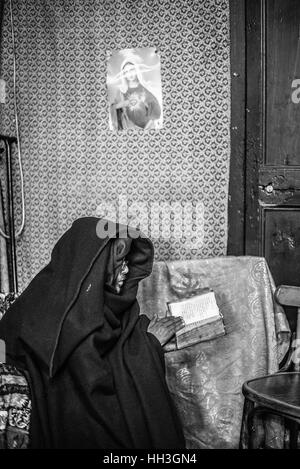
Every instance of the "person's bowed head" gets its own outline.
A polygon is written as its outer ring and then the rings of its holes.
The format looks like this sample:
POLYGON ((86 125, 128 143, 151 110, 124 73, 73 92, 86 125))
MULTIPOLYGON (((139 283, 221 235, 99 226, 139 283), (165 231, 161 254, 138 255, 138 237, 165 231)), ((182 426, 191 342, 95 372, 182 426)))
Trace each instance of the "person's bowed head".
MULTIPOLYGON (((126 278, 130 270, 130 265, 128 259, 125 257, 129 254, 132 241, 132 238, 117 238, 112 243, 107 268, 107 279, 106 283, 109 289, 116 294, 120 294, 123 286, 126 281, 126 278)), ((168 316, 161 318, 156 314, 151 320, 147 329, 147 332, 155 336, 160 343, 162 347, 166 346, 175 334, 177 332, 183 328, 185 324, 181 317, 168 316)), ((165 349, 168 350, 167 346, 165 349)))

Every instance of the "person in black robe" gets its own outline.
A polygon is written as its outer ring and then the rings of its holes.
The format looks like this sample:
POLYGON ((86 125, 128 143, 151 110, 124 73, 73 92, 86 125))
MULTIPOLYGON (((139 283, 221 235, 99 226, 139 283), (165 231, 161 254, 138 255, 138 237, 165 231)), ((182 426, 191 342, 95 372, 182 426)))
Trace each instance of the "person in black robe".
POLYGON ((98 227, 101 220, 92 217, 76 220, 54 247, 50 262, 33 280, 0 321, 0 338, 6 341, 7 364, 15 366, 26 374, 30 385, 32 405, 30 432, 31 448, 95 448, 99 449, 150 448, 184 448, 185 444, 182 427, 166 383, 163 346, 182 325, 178 319, 171 318, 150 320, 144 315, 140 315, 136 296, 139 281, 151 273, 153 260, 153 246, 149 239, 140 236, 138 231, 125 237, 120 236, 121 227, 116 224, 116 238, 99 236, 98 227))

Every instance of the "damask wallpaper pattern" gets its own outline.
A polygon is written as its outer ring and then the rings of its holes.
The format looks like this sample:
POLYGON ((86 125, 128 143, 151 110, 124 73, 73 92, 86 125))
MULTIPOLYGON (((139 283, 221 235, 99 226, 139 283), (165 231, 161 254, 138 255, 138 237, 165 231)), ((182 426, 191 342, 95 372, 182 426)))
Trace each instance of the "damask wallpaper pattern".
MULTIPOLYGON (((203 242, 195 246, 187 244, 184 238, 154 239, 157 260, 172 260, 218 256, 226 253, 227 233, 227 204, 230 138, 229 0, 91 0, 87 1, 75 0, 13 0, 17 63, 17 92, 25 183, 26 205, 26 225, 24 233, 18 241, 18 268, 21 288, 25 287, 40 268, 48 262, 51 250, 55 242, 77 217, 97 214, 97 208, 104 201, 115 203, 119 196, 126 196, 128 201, 157 202, 204 203, 203 242), (106 51, 153 46, 160 52, 164 114, 164 126, 162 130, 117 132, 109 131, 108 122, 106 79, 106 51)), ((13 110, 12 63, 9 16, 9 2, 5 0, 5 14, 1 58, 1 75, 7 82, 8 99, 6 104, 1 106, 1 132, 15 135, 13 110)), ((19 191, 16 199, 18 224, 21 216, 19 191)))

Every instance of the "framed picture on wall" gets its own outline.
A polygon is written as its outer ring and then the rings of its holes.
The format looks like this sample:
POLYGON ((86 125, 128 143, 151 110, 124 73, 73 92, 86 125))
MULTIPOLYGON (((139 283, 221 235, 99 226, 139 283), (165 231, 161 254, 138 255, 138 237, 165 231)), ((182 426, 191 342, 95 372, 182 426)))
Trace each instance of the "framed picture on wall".
POLYGON ((158 129, 162 128, 163 122, 163 112, 162 95, 161 78, 160 57, 155 47, 126 49, 107 53, 107 83, 109 107, 109 124, 110 130, 123 131, 130 129, 145 130, 158 129))

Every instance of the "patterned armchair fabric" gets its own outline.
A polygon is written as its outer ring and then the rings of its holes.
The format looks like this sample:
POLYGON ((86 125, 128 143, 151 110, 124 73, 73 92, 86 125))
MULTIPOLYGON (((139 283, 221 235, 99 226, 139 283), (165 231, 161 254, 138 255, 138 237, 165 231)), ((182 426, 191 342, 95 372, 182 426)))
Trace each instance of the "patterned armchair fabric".
MULTIPOLYGON (((242 384, 248 379, 277 371, 278 366, 289 346, 290 333, 287 321, 283 310, 273 302, 274 283, 265 260, 261 257, 243 257, 219 257, 209 259, 156 263, 151 276, 142 282, 138 297, 142 312, 150 317, 156 312, 160 317, 165 315, 167 301, 179 299, 207 286, 214 290, 221 311, 223 315, 227 334, 222 337, 177 351, 165 353, 168 384, 174 399, 183 424, 188 448, 238 448, 243 408, 242 384)), ((281 448, 283 435, 279 424, 273 422, 267 429, 268 446, 281 448)))
POLYGON ((30 419, 31 403, 28 384, 25 376, 18 370, 15 367, 4 364, 0 364, 0 449, 24 449, 28 447, 29 443, 29 431, 30 419))

